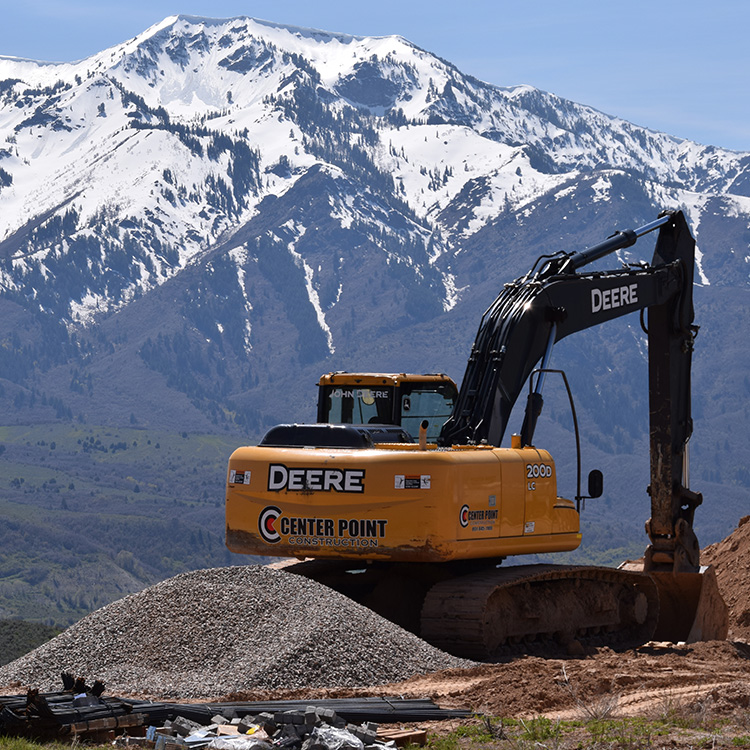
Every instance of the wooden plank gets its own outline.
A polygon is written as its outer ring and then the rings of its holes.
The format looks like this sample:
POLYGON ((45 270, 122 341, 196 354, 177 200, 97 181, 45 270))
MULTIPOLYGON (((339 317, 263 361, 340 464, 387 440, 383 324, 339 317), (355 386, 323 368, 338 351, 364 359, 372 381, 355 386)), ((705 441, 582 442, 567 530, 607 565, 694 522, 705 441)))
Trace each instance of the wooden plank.
POLYGON ((105 730, 138 726, 143 726, 145 719, 145 715, 141 714, 130 714, 114 717, 109 717, 80 722, 61 726, 61 732, 72 734, 80 734, 105 730))
POLYGON ((216 733, 220 736, 224 736, 239 735, 239 728, 235 725, 228 724, 226 725, 221 725, 217 726, 216 733))

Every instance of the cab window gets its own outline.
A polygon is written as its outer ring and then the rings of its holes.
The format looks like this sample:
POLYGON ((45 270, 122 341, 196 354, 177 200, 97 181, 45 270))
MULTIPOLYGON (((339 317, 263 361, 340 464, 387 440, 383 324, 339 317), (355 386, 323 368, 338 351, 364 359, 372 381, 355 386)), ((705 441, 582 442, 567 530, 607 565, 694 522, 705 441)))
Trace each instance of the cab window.
POLYGON ((326 413, 323 420, 331 423, 354 424, 393 424, 393 387, 383 386, 369 388, 350 387, 325 386, 324 396, 326 413))
POLYGON ((421 421, 428 420, 427 437, 428 441, 434 442, 440 434, 442 426, 452 412, 457 390, 450 384, 443 384, 436 386, 424 386, 416 385, 408 388, 405 383, 402 387, 401 404, 401 425, 414 437, 418 437, 421 421))

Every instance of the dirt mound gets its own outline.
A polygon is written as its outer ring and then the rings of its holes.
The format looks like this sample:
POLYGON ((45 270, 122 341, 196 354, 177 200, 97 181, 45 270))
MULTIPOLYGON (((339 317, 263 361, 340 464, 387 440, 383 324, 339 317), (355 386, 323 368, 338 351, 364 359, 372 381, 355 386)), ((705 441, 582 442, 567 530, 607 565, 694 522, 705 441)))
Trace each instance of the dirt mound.
MULTIPOLYGON (((413 677, 403 682, 364 689, 317 691, 275 691, 274 698, 312 699, 316 697, 345 697, 371 695, 428 696, 443 707, 458 707, 494 716, 524 718, 543 716, 555 718, 584 719, 615 715, 639 715, 658 716, 690 703, 710 704, 713 713, 728 714, 746 710, 750 704, 750 645, 725 641, 714 641, 691 644, 652 643, 636 648, 618 652, 601 647, 582 657, 547 658, 525 657, 500 664, 486 664, 413 677)), ((259 699, 259 695, 231 696, 235 699, 259 699)))
POLYGON ((737 529, 723 540, 703 550, 701 559, 704 564, 715 565, 719 587, 729 609, 729 639, 750 642, 750 516, 745 516, 739 522, 737 529))

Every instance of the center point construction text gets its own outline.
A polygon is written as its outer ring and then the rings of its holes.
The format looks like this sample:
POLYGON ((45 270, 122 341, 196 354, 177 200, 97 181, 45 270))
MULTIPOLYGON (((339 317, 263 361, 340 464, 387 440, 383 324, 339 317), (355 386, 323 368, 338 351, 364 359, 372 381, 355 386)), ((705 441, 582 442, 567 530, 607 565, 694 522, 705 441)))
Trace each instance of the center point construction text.
POLYGON ((387 519, 344 519, 288 517, 282 515, 278 521, 278 528, 281 535, 287 537, 287 543, 294 546, 333 547, 378 547, 378 539, 385 537, 387 519))
POLYGON ((285 538, 287 544, 296 546, 361 547, 377 547, 380 539, 385 539, 388 520, 384 519, 333 518, 315 517, 287 516, 278 506, 267 506, 260 513, 258 526, 261 537, 269 544, 275 544, 285 538))

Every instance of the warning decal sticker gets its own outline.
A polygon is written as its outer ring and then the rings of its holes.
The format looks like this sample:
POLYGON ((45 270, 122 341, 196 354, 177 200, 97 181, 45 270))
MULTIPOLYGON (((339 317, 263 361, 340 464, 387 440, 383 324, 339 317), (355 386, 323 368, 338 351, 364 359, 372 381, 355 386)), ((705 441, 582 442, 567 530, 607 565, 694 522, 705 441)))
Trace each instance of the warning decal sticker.
POLYGON ((431 489, 431 475, 426 475, 394 475, 394 489, 431 489))
POLYGON ((229 484, 243 484, 247 485, 250 484, 251 476, 251 471, 239 471, 231 470, 229 477, 229 484))

